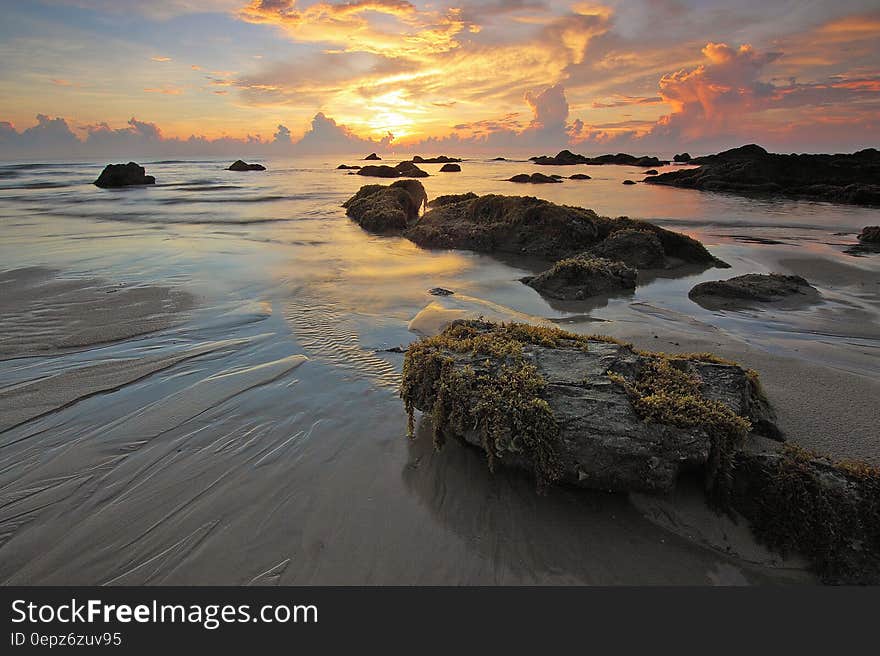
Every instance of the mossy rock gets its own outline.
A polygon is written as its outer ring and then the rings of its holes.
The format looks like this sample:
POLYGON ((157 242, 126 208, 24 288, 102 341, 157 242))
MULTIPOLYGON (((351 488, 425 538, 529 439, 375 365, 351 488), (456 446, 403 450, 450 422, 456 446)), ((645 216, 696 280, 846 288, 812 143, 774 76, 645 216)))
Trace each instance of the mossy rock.
POLYGON ((351 198, 343 204, 349 216, 362 227, 368 231, 385 234, 401 234, 410 224, 418 219, 420 209, 427 202, 427 195, 421 183, 415 180, 402 180, 389 185, 365 185, 351 198))
POLYGON ((581 300, 600 294, 608 294, 635 289, 637 276, 636 270, 619 261, 587 256, 578 256, 558 261, 548 270, 536 276, 525 278, 522 281, 546 296, 563 300, 581 300))

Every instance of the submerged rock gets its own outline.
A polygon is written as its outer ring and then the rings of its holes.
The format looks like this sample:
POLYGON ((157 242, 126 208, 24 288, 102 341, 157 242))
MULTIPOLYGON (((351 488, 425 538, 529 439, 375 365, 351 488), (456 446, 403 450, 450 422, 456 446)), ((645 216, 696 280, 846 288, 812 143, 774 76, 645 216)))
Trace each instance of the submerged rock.
POLYGON ((375 152, 368 155, 364 158, 364 160, 369 161, 376 161, 381 160, 381 156, 380 158, 375 152))
POLYGON ((523 278, 523 282, 546 296, 563 300, 582 300, 596 295, 636 289, 637 271, 622 262, 582 255, 557 261, 551 268, 536 276, 523 278))
POLYGON ((772 273, 774 274, 748 274, 724 280, 700 283, 691 289, 688 296, 700 305, 712 309, 719 309, 727 307, 736 307, 758 303, 779 303, 792 306, 814 303, 820 300, 819 292, 803 278, 799 276, 772 273))
POLYGON ((571 176, 570 175, 569 179, 574 180, 588 180, 592 179, 590 175, 584 174, 575 174, 571 176))
POLYGON ((461 165, 453 163, 449 163, 444 165, 440 168, 440 172, 461 172, 461 165))
POLYGON ((237 160, 226 169, 226 170, 243 172, 248 171, 265 171, 266 167, 260 164, 253 163, 253 164, 244 162, 243 160, 237 160))
POLYGON ((701 165, 697 168, 662 173, 645 181, 650 183, 710 191, 722 191, 746 194, 769 194, 862 205, 880 205, 880 151, 870 148, 850 154, 823 155, 819 154, 771 154, 759 146, 751 144, 713 155, 695 158, 690 163, 701 165))
POLYGON ((627 179, 622 182, 623 185, 634 185, 637 183, 632 180, 628 179, 627 179))
POLYGON ((370 232, 400 234, 412 223, 418 219, 420 210, 427 200, 427 195, 421 183, 415 180, 400 180, 388 186, 380 185, 368 185, 363 187, 351 198, 343 204, 347 211, 347 215, 362 227, 370 232))
POLYGON ((549 176, 539 173, 530 174, 518 174, 507 180, 511 182, 520 183, 542 184, 549 183, 558 183, 562 181, 557 177, 549 176))
POLYGON ((705 468, 713 485, 725 473, 733 452, 754 425, 773 427, 773 413, 759 392, 753 375, 732 363, 636 352, 629 346, 603 338, 589 338, 555 329, 521 324, 494 324, 478 321, 455 321, 439 335, 410 345, 405 358, 401 395, 409 412, 419 410, 432 416, 435 442, 439 448, 448 438, 459 438, 485 450, 490 466, 505 465, 531 470, 541 483, 563 482, 582 487, 607 490, 663 493, 671 490, 682 471, 705 468), (670 416, 664 421, 650 420, 650 402, 641 402, 651 385, 669 385, 670 416))
POLYGON ((361 166, 353 165, 340 164, 337 168, 337 170, 358 170, 362 168, 361 166))
POLYGON ((439 287, 435 287, 428 290, 428 294, 436 296, 445 296, 454 295, 455 292, 444 288, 439 287))
POLYGON ((143 167, 134 162, 130 162, 126 164, 107 164, 97 179, 93 184, 102 188, 111 188, 127 186, 146 185, 155 184, 155 180, 154 176, 146 175, 143 167))

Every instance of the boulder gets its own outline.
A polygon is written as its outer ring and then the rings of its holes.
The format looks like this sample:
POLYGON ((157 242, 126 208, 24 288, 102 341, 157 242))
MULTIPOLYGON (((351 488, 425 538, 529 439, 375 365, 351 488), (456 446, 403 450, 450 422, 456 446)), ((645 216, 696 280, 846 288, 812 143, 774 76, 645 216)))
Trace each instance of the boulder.
POLYGON ((545 184, 548 183, 558 183, 562 181, 558 178, 538 173, 534 173, 532 174, 518 174, 507 180, 508 181, 518 183, 545 184))
POLYGON ((358 175, 373 177, 391 178, 406 177, 428 177, 427 173, 419 168, 414 164, 410 162, 403 162, 393 167, 385 165, 369 165, 361 167, 357 172, 358 175))
POLYGON ((110 164, 105 167, 97 179, 93 184, 102 188, 111 188, 129 186, 155 184, 155 177, 145 174, 145 168, 134 162, 130 162, 126 164, 110 164))
POLYGON ((674 155, 673 162, 684 163, 690 162, 692 158, 690 154, 686 152, 674 155))
POLYGON ((782 306, 795 307, 818 302, 820 298, 819 292, 803 278, 799 276, 771 273, 773 274, 748 274, 724 280, 706 282, 698 284, 690 290, 689 297, 702 306, 711 309, 733 308, 766 303, 774 303, 782 306))
POLYGON ((637 276, 636 270, 619 261, 582 255, 557 261, 551 268, 536 276, 523 278, 523 282, 546 296, 562 300, 581 300, 601 294, 606 294, 635 289, 637 276))
POLYGON ((586 174, 575 174, 571 176, 570 175, 569 179, 574 180, 590 180, 591 178, 592 177, 586 174))
POLYGON ((411 162, 402 162, 395 166, 395 168, 401 177, 413 177, 420 178, 429 176, 429 174, 411 162))
POLYGON ((423 158, 419 156, 415 156, 412 158, 412 162, 418 164, 434 164, 459 163, 463 160, 459 158, 453 158, 442 155, 437 157, 427 158, 423 158))
POLYGON ((249 171, 265 171, 266 167, 259 164, 255 164, 247 163, 242 160, 237 160, 227 168, 227 170, 234 171, 244 172, 249 171))
POLYGON ((362 168, 361 166, 353 165, 340 164, 337 168, 337 170, 358 170, 362 168))
POLYGON ((597 157, 589 157, 572 153, 566 149, 554 156, 537 156, 529 159, 537 165, 574 165, 578 164, 597 165, 626 165, 642 167, 652 167, 659 166, 669 163, 652 156, 635 156, 624 153, 602 155, 597 157))
POLYGON ((674 171, 651 177, 646 182, 707 191, 720 191, 751 195, 785 196, 851 204, 878 206, 880 202, 880 151, 870 148, 850 154, 772 154, 754 143, 717 154, 692 159, 689 163, 701 165, 696 168, 674 171))
POLYGON ((627 179, 622 182, 623 185, 634 185, 637 183, 632 180, 628 179, 627 179))
POLYGON ((369 161, 376 161, 381 160, 381 156, 380 158, 376 153, 372 153, 370 154, 364 158, 364 160, 369 161))
POLYGON ((880 244, 880 226, 865 226, 858 236, 859 241, 868 244, 880 244))
POLYGON ((400 180, 388 186, 380 185, 368 185, 361 188, 354 196, 344 203, 348 216, 365 229, 372 232, 388 234, 401 234, 412 223, 418 220, 420 210, 427 200, 427 195, 421 183, 415 180, 400 180))
POLYGON ((412 419, 415 409, 432 417, 435 444, 440 447, 450 438, 458 438, 485 450, 491 469, 503 465, 530 470, 542 485, 556 481, 593 489, 669 493, 682 471, 705 469, 709 485, 724 484, 731 468, 731 458, 751 430, 759 426, 774 427, 772 411, 761 394, 754 375, 736 365, 703 356, 671 356, 634 351, 630 346, 605 338, 590 338, 552 328, 515 324, 493 324, 480 321, 456 321, 439 335, 412 344, 406 353, 400 394, 412 419))
POLYGON ((655 169, 649 169, 644 172, 644 175, 648 176, 657 175, 658 171, 655 169))
POLYGON ((440 172, 461 172, 461 165, 454 163, 444 164, 440 169, 440 172))
POLYGON ((568 150, 562 150, 555 156, 536 156, 529 159, 539 165, 570 165, 585 164, 589 163, 589 158, 582 155, 575 154, 568 150))
POLYGON ((633 229, 628 228, 616 231, 586 252, 593 257, 603 258, 622 262, 628 266, 638 269, 660 269, 670 266, 663 246, 657 235, 650 231, 633 229))

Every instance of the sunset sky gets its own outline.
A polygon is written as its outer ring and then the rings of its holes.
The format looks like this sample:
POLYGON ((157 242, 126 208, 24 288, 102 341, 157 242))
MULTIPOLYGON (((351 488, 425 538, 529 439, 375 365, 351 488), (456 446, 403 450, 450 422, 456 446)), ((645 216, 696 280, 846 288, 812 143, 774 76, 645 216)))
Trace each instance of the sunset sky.
POLYGON ((237 151, 284 150, 354 152, 367 149, 437 152, 550 152, 566 146, 584 152, 628 149, 647 152, 706 151, 753 141, 778 150, 846 150, 880 145, 880 13, 876 0, 837 0, 833 2, 754 0, 641 0, 590 2, 515 0, 409 2, 405 0, 252 0, 51 0, 20 2, 4 0, 0 35, 0 145, 6 154, 237 151))

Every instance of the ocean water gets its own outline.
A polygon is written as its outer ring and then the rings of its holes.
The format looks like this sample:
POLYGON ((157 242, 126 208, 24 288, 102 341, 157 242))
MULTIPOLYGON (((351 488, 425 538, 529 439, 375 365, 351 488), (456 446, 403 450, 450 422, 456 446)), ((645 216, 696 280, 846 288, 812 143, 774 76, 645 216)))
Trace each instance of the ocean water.
POLYGON ((416 339, 408 323, 425 309, 557 322, 568 330, 616 334, 721 335, 773 354, 787 354, 858 376, 877 377, 877 357, 879 256, 856 257, 846 252, 862 226, 879 223, 877 210, 792 200, 765 200, 621 182, 642 179, 641 169, 620 166, 536 167, 529 162, 465 160, 462 173, 438 174, 440 165, 420 165, 432 175, 423 181, 429 196, 466 192, 532 195, 609 214, 643 218, 696 237, 733 267, 647 279, 633 294, 581 303, 548 301, 518 281, 544 263, 455 251, 426 251, 401 238, 369 235, 348 219, 340 205, 362 185, 381 181, 334 170, 339 163, 357 164, 354 156, 265 160, 268 172, 227 172, 228 160, 141 161, 157 185, 104 191, 92 185, 104 162, 0 164, 0 270, 44 265, 70 278, 100 278, 128 286, 161 285, 188 290, 197 302, 182 324, 157 333, 76 351, 0 361, 0 390, 97 363, 211 348, 209 353, 0 433, 0 581, 8 583, 688 583, 761 581, 780 577, 657 529, 620 497, 564 491, 537 498, 529 482, 513 473, 489 477, 479 454, 457 447, 434 455, 427 440, 406 441, 405 418, 396 390, 403 356, 384 350, 416 339), (699 281, 776 270, 806 275, 823 293, 820 306, 787 312, 709 312, 687 299, 687 291, 699 281), (594 179, 553 185, 516 185, 503 179, 536 169, 546 174, 588 172, 594 179), (440 286, 456 291, 452 297, 432 298, 425 290, 440 286), (296 355, 309 358, 298 366, 287 366, 296 355))

